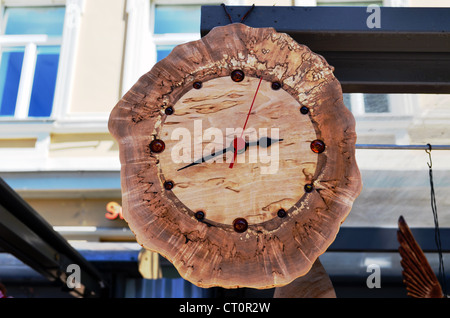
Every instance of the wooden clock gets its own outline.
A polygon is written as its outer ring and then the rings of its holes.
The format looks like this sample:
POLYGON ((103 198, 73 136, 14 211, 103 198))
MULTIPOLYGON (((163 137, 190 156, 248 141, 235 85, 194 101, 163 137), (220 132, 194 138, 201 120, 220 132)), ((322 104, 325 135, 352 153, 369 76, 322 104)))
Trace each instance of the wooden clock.
POLYGON ((343 103, 341 86, 324 58, 296 42, 290 37, 271 28, 253 28, 237 23, 213 29, 200 40, 180 45, 139 79, 117 104, 110 115, 109 128, 120 148, 123 215, 141 246, 159 253, 173 263, 182 277, 201 287, 221 286, 226 288, 249 287, 262 289, 285 285, 308 272, 315 261, 334 240, 361 189, 361 178, 355 159, 355 120, 343 103))

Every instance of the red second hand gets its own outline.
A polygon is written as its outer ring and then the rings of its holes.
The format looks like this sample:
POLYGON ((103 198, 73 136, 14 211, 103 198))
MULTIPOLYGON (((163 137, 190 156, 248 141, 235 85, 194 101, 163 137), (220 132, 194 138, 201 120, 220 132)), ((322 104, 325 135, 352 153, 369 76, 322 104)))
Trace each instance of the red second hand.
MULTIPOLYGON (((240 139, 242 140, 243 133, 246 127, 250 114, 256 98, 258 92, 262 81, 262 77, 261 77, 259 82, 254 96, 245 122, 241 133, 240 139)), ((234 149, 234 155, 231 163, 230 164, 229 168, 233 168, 233 166, 237 156, 238 146, 238 142, 237 138, 235 139, 234 140, 234 145, 233 143, 234 149)), ((245 143, 243 143, 243 144, 245 148, 245 143)), ((242 143, 241 141, 241 145, 242 147, 242 143)))

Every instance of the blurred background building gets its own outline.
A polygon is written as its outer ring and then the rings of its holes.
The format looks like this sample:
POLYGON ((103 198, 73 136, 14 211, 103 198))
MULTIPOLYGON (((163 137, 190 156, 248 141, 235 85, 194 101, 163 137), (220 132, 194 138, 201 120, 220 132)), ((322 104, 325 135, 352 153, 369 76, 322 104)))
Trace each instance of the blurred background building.
MULTIPOLYGON (((175 45, 200 38, 200 5, 244 5, 311 6, 366 5, 434 7, 450 5, 447 0, 270 0, 260 1, 238 0, 233 1, 193 0, 186 1, 168 0, 2 0, 0 20, 0 176, 47 221, 90 261, 97 262, 110 260, 122 265, 123 272, 115 274, 114 279, 121 284, 115 293, 116 297, 201 297, 211 295, 179 278, 171 266, 162 261, 163 270, 162 279, 143 279, 138 272, 137 259, 141 249, 120 214, 121 197, 118 147, 106 128, 110 112, 124 93, 158 61, 168 55, 175 45), (126 269, 135 268, 132 276, 126 269)), ((396 228, 398 216, 403 215, 411 227, 433 227, 427 162, 429 157, 424 151, 408 150, 357 150, 357 159, 362 174, 364 187, 343 227, 363 228, 367 227, 396 228)), ((450 145, 450 96, 426 94, 355 94, 344 94, 345 105, 353 112, 357 122, 358 144, 421 144, 450 145)), ((377 291, 368 290, 365 284, 367 264, 380 263, 383 274, 392 276, 397 283, 401 281, 398 255, 379 253, 345 253, 329 252, 321 256, 322 262, 336 283, 338 296, 351 296, 356 289, 361 295, 406 295, 400 284, 377 291), (341 283, 338 277, 359 277, 360 288, 341 283)), ((32 270, 11 255, 0 253, 0 279, 8 288, 10 295, 16 297, 65 297, 66 293, 48 283, 32 270)), ((432 151, 440 227, 450 228, 450 151, 432 151)), ((431 264, 436 265, 436 255, 430 255, 431 264)))

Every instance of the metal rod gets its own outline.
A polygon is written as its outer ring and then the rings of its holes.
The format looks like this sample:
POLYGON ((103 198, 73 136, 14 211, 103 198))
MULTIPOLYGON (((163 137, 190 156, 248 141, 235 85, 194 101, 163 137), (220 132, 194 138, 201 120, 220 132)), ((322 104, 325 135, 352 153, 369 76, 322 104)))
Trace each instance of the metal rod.
MULTIPOLYGON (((356 149, 393 149, 414 150, 430 150, 430 146, 428 144, 424 145, 406 145, 386 144, 357 144, 355 145, 356 149)), ((431 145, 431 150, 450 150, 450 145, 431 145)))

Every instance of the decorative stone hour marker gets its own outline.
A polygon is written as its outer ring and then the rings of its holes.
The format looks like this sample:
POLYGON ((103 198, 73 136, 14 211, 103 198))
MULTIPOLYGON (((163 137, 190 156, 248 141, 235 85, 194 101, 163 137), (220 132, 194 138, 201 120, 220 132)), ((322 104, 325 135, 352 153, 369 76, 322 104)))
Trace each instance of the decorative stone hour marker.
POLYGON ((248 222, 243 218, 238 218, 233 221, 233 227, 236 232, 241 233, 245 232, 247 230, 248 226, 248 222))
POLYGON ((168 115, 172 115, 174 112, 174 110, 172 106, 170 106, 165 109, 165 114, 168 115))
POLYGON ((317 140, 312 141, 310 147, 313 152, 318 153, 322 153, 325 149, 325 143, 322 141, 317 139, 317 140))
POLYGON ((313 188, 313 184, 306 184, 304 187, 305 192, 309 193, 313 191, 314 187, 313 188))
POLYGON ((300 113, 305 115, 308 114, 309 110, 308 107, 304 106, 303 105, 300 109, 300 113))
POLYGON ((172 181, 165 181, 164 184, 164 188, 167 190, 171 190, 174 186, 174 182, 172 181))
POLYGON ((243 80, 245 76, 244 72, 240 70, 234 70, 231 74, 231 79, 235 82, 239 82, 243 81, 243 80))
POLYGON ((273 90, 279 90, 281 87, 281 83, 277 82, 273 82, 271 86, 273 90))
POLYGON ((281 209, 277 211, 277 216, 281 218, 284 218, 287 214, 287 212, 283 209, 281 209))
POLYGON ((205 216, 205 213, 202 211, 197 211, 195 214, 195 218, 198 220, 203 220, 205 216))
POLYGON ((155 153, 161 153, 165 148, 165 144, 162 140, 158 139, 154 139, 150 144, 150 150, 155 153))

